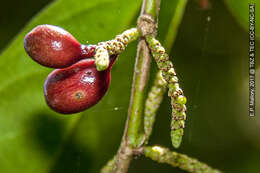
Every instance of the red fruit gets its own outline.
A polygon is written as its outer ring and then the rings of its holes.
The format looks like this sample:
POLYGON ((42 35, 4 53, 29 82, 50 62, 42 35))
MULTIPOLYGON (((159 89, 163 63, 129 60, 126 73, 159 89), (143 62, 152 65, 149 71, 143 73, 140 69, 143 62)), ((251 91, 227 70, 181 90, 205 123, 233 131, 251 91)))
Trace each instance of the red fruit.
POLYGON ((95 46, 93 45, 86 46, 79 43, 70 33, 59 27, 50 25, 39 25, 26 35, 24 41, 24 46, 26 51, 33 60, 44 66, 58 68, 62 68, 70 66, 78 61, 83 58, 92 57, 95 51, 95 46))
POLYGON ((110 82, 110 71, 116 56, 111 57, 111 61, 110 65, 108 69, 104 71, 97 71, 94 59, 85 59, 67 68, 54 70, 47 78, 44 85, 44 90, 45 98, 47 103, 51 108, 57 112, 67 114, 75 113, 80 112, 96 104, 105 94, 109 86, 110 82))

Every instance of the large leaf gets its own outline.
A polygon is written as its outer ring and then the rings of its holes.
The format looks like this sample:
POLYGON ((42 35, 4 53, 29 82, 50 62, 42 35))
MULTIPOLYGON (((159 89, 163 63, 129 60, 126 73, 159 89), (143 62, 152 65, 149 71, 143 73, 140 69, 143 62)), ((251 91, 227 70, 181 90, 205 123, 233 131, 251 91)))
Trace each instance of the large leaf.
MULTIPOLYGON (((23 39, 26 33, 39 24, 49 24, 58 25, 64 28, 73 34, 81 42, 97 43, 99 41, 113 38, 117 34, 128 28, 139 10, 140 5, 140 1, 134 1, 128 0, 123 3, 119 0, 76 0, 61 0, 53 3, 49 6, 36 17, 32 21, 17 37, 0 57, 0 67, 1 71, 0 76, 0 143, 0 172, 11 172, 42 173, 49 172, 59 166, 59 157, 64 149, 64 143, 68 142, 74 128, 80 119, 80 115, 70 116, 65 116, 59 115, 50 110, 45 103, 43 95, 42 86, 45 79, 50 70, 39 65, 32 61, 26 54, 23 47, 23 39)), ((98 127, 103 124, 98 125, 88 120, 90 129, 85 129, 86 140, 92 138, 89 142, 91 146, 96 146, 97 142, 93 138, 98 138, 98 127)), ((86 113, 90 117, 98 113, 104 114, 108 111, 104 105, 109 104, 113 104, 113 99, 104 99, 103 103, 86 113), (102 110, 97 112, 98 108, 102 110)), ((134 58, 126 54, 121 57, 122 59, 134 58)), ((122 85, 119 85, 112 88, 121 90, 122 85)), ((126 67, 126 75, 132 72, 126 67)), ((127 63, 127 61, 117 62, 120 63, 127 63)), ((119 92, 118 96, 125 91, 119 92)), ((68 168, 66 171, 71 172, 68 168)), ((101 119, 100 123, 104 122, 101 119)))

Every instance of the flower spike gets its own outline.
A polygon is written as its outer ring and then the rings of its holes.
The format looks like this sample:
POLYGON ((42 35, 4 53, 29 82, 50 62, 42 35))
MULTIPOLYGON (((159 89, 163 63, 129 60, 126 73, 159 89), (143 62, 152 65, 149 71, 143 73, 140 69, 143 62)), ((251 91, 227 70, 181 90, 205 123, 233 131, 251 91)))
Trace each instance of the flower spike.
POLYGON ((150 36, 147 36, 146 39, 147 42, 152 54, 155 59, 159 69, 162 71, 162 75, 168 86, 168 95, 171 99, 172 111, 171 132, 171 136, 172 144, 175 148, 177 148, 181 145, 182 138, 184 131, 184 127, 186 116, 186 98, 183 94, 182 90, 179 86, 178 79, 172 63, 169 59, 169 56, 165 53, 165 49, 161 46, 160 42, 158 41, 154 38, 150 36))

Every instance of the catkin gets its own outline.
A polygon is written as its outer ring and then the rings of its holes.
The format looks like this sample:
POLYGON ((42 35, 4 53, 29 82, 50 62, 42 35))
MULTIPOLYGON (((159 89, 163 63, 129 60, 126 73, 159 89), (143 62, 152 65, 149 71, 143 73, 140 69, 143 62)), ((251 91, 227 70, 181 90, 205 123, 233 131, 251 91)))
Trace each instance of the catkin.
POLYGON ((220 173, 222 172, 213 168, 212 168, 206 164, 197 160, 186 155, 174 152, 171 152, 169 149, 157 146, 152 146, 154 147, 145 147, 144 150, 144 155, 149 158, 160 163, 166 163, 174 167, 177 167, 188 172, 193 173, 220 173))
POLYGON ((148 96, 145 103, 144 118, 144 126, 145 136, 146 138, 145 143, 147 143, 152 132, 152 130, 156 115, 156 113, 163 99, 163 96, 165 92, 166 88, 166 81, 163 79, 161 71, 158 71, 155 78, 154 83, 154 84, 148 94, 148 96))
POLYGON ((115 39, 103 42, 98 43, 97 47, 96 48, 96 53, 94 57, 95 59, 95 63, 97 67, 97 70, 101 71, 107 69, 109 65, 109 56, 114 54, 118 54, 124 51, 127 45, 131 42, 137 39, 140 35, 139 31, 135 28, 132 28, 125 31, 121 34, 116 36, 115 39))
POLYGON ((157 63, 158 67, 162 72, 162 75, 164 79, 167 83, 168 89, 168 95, 171 99, 172 113, 171 119, 172 117, 171 124, 171 138, 172 144, 176 149, 180 146, 184 132, 184 128, 186 117, 186 98, 183 94, 183 92, 179 85, 175 70, 174 70, 172 62, 169 60, 169 56, 165 53, 165 49, 161 46, 160 42, 158 41, 154 38, 150 36, 146 36, 146 40, 153 56, 157 63))

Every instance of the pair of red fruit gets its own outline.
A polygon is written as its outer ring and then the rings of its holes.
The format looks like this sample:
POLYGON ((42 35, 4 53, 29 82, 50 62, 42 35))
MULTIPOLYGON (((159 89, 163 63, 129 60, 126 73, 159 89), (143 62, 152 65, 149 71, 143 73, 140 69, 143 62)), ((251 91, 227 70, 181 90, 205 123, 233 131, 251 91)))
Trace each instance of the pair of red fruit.
POLYGON ((25 50, 31 58, 40 64, 47 67, 58 68, 50 73, 47 78, 44 85, 44 93, 47 104, 55 111, 61 113, 68 114, 80 112, 96 104, 105 94, 109 86, 111 77, 110 72, 113 64, 117 57, 117 55, 112 55, 110 58, 110 64, 107 70, 101 71, 97 71, 94 58, 96 46, 94 45, 81 45, 70 33, 59 27, 50 25, 40 25, 35 28, 25 36, 24 43, 25 50))

